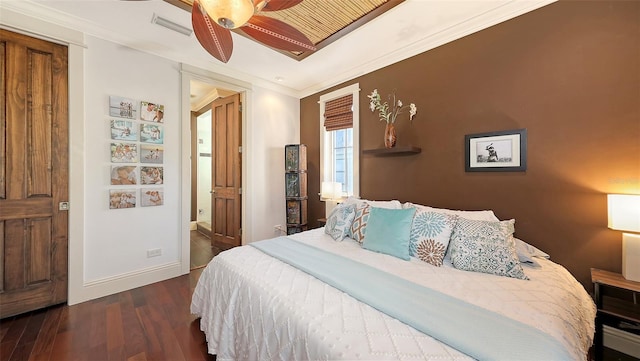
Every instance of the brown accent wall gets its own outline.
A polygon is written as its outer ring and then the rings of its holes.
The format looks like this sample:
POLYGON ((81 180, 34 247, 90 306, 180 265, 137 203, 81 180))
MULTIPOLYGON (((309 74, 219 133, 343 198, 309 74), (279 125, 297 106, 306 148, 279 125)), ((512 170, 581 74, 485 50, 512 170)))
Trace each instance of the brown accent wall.
MULTIPOLYGON (((434 206, 459 209, 493 209, 500 219, 516 218, 516 236, 545 250, 590 290, 589 268, 595 267, 617 272, 621 271, 621 233, 607 228, 606 193, 640 193, 640 20, 640 1, 561 1, 331 88, 301 100, 301 142, 308 145, 309 194, 319 193, 319 95, 356 82, 360 82, 360 143, 363 150, 383 147, 384 125, 369 111, 367 95, 376 87, 383 96, 395 89, 404 103, 415 102, 419 112, 412 125, 406 116, 397 123, 398 145, 414 145, 422 148, 422 154, 401 157, 360 156, 361 197, 369 199, 396 199, 434 206), (520 128, 528 129, 528 171, 515 173, 466 173, 464 169, 464 135, 520 128)), ((316 219, 324 216, 324 204, 316 197, 309 197, 309 217, 312 226, 316 219)))

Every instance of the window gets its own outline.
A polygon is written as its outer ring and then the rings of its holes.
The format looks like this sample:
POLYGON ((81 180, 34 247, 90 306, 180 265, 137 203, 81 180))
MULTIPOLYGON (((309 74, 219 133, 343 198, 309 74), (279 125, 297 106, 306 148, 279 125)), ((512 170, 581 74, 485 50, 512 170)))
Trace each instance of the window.
POLYGON ((359 190, 359 87, 359 83, 352 85, 321 96, 320 101, 320 181, 338 182, 342 184, 343 196, 359 196, 359 190))

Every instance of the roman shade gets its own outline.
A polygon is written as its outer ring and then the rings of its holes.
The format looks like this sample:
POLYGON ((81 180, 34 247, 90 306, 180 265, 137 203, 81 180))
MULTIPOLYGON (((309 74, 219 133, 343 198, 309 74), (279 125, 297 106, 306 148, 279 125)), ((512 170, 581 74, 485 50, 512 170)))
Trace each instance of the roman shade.
POLYGON ((325 119, 324 124, 326 131, 332 131, 342 129, 353 128, 353 113, 352 109, 353 103, 353 94, 349 94, 344 96, 325 102, 325 111, 324 115, 325 119))

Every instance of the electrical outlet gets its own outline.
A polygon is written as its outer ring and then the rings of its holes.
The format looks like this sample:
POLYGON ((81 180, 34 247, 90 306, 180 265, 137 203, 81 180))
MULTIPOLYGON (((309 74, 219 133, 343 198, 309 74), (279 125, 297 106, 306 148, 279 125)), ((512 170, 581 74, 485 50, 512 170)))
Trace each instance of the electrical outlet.
POLYGON ((155 249, 151 249, 147 250, 147 258, 150 258, 159 256, 163 253, 162 252, 161 248, 157 248, 155 249))
POLYGON ((274 228, 274 232, 277 233, 286 233, 286 229, 281 225, 275 225, 274 228))

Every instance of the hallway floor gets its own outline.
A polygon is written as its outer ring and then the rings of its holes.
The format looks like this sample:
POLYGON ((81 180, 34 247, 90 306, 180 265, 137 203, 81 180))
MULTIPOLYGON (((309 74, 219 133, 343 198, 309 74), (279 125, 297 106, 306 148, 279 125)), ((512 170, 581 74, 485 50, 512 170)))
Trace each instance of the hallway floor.
POLYGON ((197 230, 192 230, 190 233, 190 269, 192 270, 204 267, 210 262, 213 257, 222 251, 221 249, 212 246, 209 238, 205 236, 197 230))

